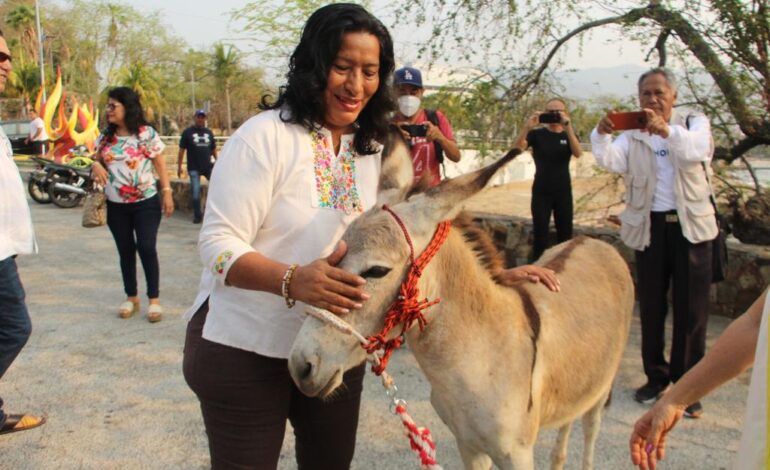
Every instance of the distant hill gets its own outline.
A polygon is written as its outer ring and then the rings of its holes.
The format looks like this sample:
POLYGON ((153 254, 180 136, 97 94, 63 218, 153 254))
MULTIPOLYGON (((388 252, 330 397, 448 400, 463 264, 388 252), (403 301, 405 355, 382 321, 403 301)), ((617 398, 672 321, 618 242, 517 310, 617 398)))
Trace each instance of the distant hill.
MULTIPOLYGON (((626 64, 610 67, 597 67, 557 71, 552 74, 553 82, 557 87, 557 91, 565 97, 580 100, 611 96, 623 99, 636 96, 637 81, 640 75, 652 67, 636 64, 626 64)), ((448 66, 435 64, 429 68, 422 68, 424 84, 428 94, 434 92, 440 88, 448 88, 455 91, 463 91, 468 82, 483 74, 478 70, 470 68, 452 68, 448 66)), ((713 84, 711 77, 702 72, 695 75, 695 81, 704 84, 713 84)), ((677 78, 681 78, 681 72, 674 69, 674 73, 677 78)), ((685 91, 680 88, 680 99, 685 91)))
POLYGON ((649 68, 634 64, 623 65, 604 68, 590 68, 571 71, 559 71, 554 73, 555 82, 562 87, 564 96, 580 99, 594 98, 600 96, 613 95, 624 97, 635 94, 637 78, 649 68))
MULTIPOLYGON (((600 96, 615 95, 621 98, 635 94, 636 80, 648 68, 634 64, 616 66, 603 68, 592 68, 564 71, 557 71, 553 73, 556 84, 561 88, 560 92, 565 96, 577 99, 586 99, 600 96)), ((423 72, 424 86, 429 93, 441 88, 468 81, 481 74, 478 70, 469 68, 452 68, 444 65, 434 64, 429 68, 416 64, 423 72)))

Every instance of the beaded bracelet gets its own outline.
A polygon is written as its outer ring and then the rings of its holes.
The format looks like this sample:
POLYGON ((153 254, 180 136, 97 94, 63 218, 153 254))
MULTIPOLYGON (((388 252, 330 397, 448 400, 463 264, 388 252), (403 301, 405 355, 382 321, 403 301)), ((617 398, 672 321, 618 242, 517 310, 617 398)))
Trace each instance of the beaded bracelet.
POLYGON ((296 303, 295 299, 289 297, 289 289, 294 273, 299 265, 297 264, 292 264, 287 270, 284 274, 282 278, 281 288, 281 292, 283 296, 286 303, 287 308, 292 308, 296 303))

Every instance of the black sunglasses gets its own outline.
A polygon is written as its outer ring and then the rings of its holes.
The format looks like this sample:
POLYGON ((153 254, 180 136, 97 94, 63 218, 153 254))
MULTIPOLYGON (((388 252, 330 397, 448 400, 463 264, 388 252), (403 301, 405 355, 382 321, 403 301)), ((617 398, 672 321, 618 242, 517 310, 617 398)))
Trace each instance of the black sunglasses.
POLYGON ((7 61, 10 62, 12 62, 12 56, 6 53, 2 52, 0 52, 0 63, 3 63, 7 61))

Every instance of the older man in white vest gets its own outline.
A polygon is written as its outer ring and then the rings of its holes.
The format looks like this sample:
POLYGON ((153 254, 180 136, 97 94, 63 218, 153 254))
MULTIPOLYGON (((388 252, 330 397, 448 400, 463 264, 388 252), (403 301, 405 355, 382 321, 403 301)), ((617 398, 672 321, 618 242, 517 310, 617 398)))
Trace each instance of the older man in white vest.
MULTIPOLYGON (((708 291, 712 277, 711 242, 718 234, 714 208, 711 202, 711 190, 706 173, 713 151, 709 119, 704 114, 673 109, 677 98, 676 81, 669 70, 657 68, 644 73, 638 81, 639 104, 646 115, 642 129, 626 130, 613 139, 614 125, 609 115, 603 117, 591 134, 592 151, 599 165, 610 171, 624 174, 626 208, 620 215, 621 224, 620 235, 624 243, 636 251, 637 284, 642 330, 642 356, 647 383, 635 391, 635 400, 644 403, 654 401, 664 392, 670 383, 675 382, 704 356, 708 311, 708 291), (664 353, 665 342, 664 329, 668 305, 667 295, 670 282, 672 287, 673 321, 673 336, 670 360, 666 360, 664 353)), ((698 401, 687 407, 685 415, 694 418, 702 414, 702 406, 698 401)))

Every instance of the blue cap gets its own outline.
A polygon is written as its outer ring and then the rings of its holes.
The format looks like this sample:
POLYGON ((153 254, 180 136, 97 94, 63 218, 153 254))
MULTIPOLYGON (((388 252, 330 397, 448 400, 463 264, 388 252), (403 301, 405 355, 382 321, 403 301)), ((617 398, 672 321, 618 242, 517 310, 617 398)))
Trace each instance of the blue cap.
POLYGON ((411 67, 404 67, 399 69, 394 72, 394 86, 405 85, 411 85, 419 88, 423 88, 421 73, 418 69, 411 67))
POLYGON ((194 115, 197 117, 198 116, 207 116, 207 114, 205 110, 203 109, 197 109, 194 115))

